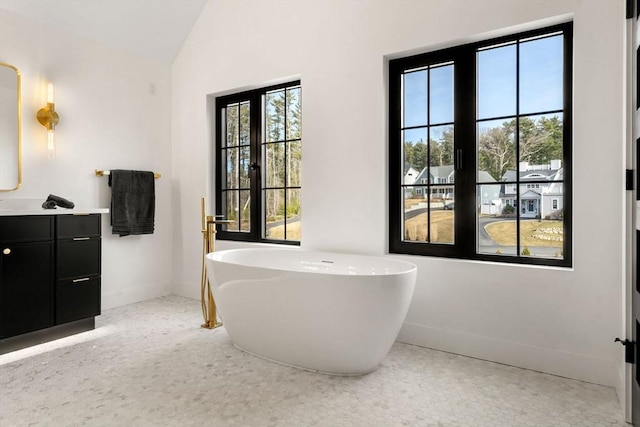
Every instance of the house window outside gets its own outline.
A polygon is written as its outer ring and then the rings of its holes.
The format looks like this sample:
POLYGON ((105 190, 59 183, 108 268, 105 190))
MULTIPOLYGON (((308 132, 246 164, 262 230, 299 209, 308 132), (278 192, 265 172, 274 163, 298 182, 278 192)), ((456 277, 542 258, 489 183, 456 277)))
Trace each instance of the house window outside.
POLYGON ((302 141, 301 118, 301 92, 300 81, 225 96, 216 99, 216 214, 233 222, 218 226, 218 239, 299 244, 301 234, 300 225, 301 203, 301 155, 302 141))
POLYGON ((546 265, 571 266, 571 101, 572 23, 560 25, 391 61, 389 65, 390 130, 389 134, 390 186, 390 252, 546 265), (438 197, 420 198, 421 208, 411 208, 418 203, 402 187, 402 172, 404 163, 431 176, 455 199, 455 208, 445 208, 438 197), (563 205, 563 215, 551 214, 563 205))

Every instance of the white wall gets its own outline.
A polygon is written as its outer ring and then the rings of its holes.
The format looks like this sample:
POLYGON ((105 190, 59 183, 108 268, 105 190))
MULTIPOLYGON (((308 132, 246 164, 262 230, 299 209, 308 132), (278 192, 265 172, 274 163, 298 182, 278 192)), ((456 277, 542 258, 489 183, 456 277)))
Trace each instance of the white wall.
MULTIPOLYGON (((549 18, 556 21, 573 15, 575 36, 574 115, 574 269, 546 268, 403 256, 420 267, 413 301, 399 340, 608 385, 620 385, 620 350, 612 341, 620 333, 623 280, 623 127, 623 1, 532 0, 432 1, 209 1, 173 66, 173 146, 175 246, 174 292, 197 298, 200 268, 199 197, 212 197, 210 137, 211 122, 206 109, 206 95, 259 85, 288 76, 301 76, 303 91, 303 187, 302 248, 376 254, 387 254, 387 125, 385 60, 400 53, 424 51, 488 37, 502 30, 515 31, 528 28, 525 24, 549 18)), ((218 249, 242 246, 227 242, 218 242, 218 249)))
POLYGON ((23 150, 23 186, 17 191, 0 193, 0 199, 45 199, 51 193, 70 199, 79 207, 110 207, 110 193, 107 178, 95 177, 94 169, 136 169, 153 170, 165 175, 156 184, 156 230, 154 235, 121 237, 112 235, 108 215, 103 215, 102 266, 102 306, 106 309, 170 293, 171 274, 171 144, 170 136, 171 96, 171 71, 168 65, 140 59, 68 33, 61 29, 40 24, 0 8, 0 60, 19 67, 22 76, 23 150), (56 92, 56 110, 61 118, 56 130, 56 159, 48 159, 46 151, 46 131, 35 119, 36 112, 46 104, 46 81, 54 82, 56 92), (157 84, 156 96, 150 93, 151 82, 157 84))

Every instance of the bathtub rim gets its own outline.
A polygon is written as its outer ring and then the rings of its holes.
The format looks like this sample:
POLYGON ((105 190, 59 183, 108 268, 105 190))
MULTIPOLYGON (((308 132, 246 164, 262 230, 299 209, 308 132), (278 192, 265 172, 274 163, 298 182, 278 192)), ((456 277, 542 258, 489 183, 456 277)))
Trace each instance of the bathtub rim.
POLYGON ((208 253, 204 257, 213 262, 218 262, 242 267, 274 270, 293 273, 314 274, 330 276, 351 277, 381 277, 394 276, 417 273, 417 265, 411 262, 393 257, 387 257, 379 255, 374 255, 351 253, 314 250, 310 250, 298 248, 278 247, 266 247, 264 248, 238 248, 221 250, 208 253), (307 253, 346 256, 352 256, 358 258, 366 258, 370 260, 379 260, 385 263, 390 263, 406 266, 406 268, 399 271, 378 274, 364 273, 345 274, 341 272, 319 271, 286 268, 270 265, 261 265, 245 264, 229 260, 221 259, 226 255, 239 252, 278 252, 307 253))

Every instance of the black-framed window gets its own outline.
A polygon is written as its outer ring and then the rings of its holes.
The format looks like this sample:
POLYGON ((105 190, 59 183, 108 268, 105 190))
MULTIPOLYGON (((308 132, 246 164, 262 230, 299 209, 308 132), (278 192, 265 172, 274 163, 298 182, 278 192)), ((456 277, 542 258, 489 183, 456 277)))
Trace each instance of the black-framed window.
POLYGON ((390 253, 397 253, 561 266, 572 266, 571 228, 572 22, 559 25, 390 61, 389 66, 389 213, 390 253))
POLYGON ((217 238, 225 240, 259 241, 294 244, 300 244, 302 132, 301 113, 301 89, 300 80, 216 98, 216 215, 232 222, 218 226, 217 238))

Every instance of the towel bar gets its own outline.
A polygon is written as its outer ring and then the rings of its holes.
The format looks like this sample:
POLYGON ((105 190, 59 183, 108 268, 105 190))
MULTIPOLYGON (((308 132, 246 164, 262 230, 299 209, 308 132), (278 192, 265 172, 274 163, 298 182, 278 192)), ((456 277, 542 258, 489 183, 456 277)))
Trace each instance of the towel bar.
MULTIPOLYGON (((100 170, 96 169, 95 171, 95 175, 97 176, 101 176, 110 175, 111 171, 109 170, 100 170)), ((161 176, 161 174, 159 173, 155 173, 154 171, 154 177, 155 179, 159 179, 161 176)))

